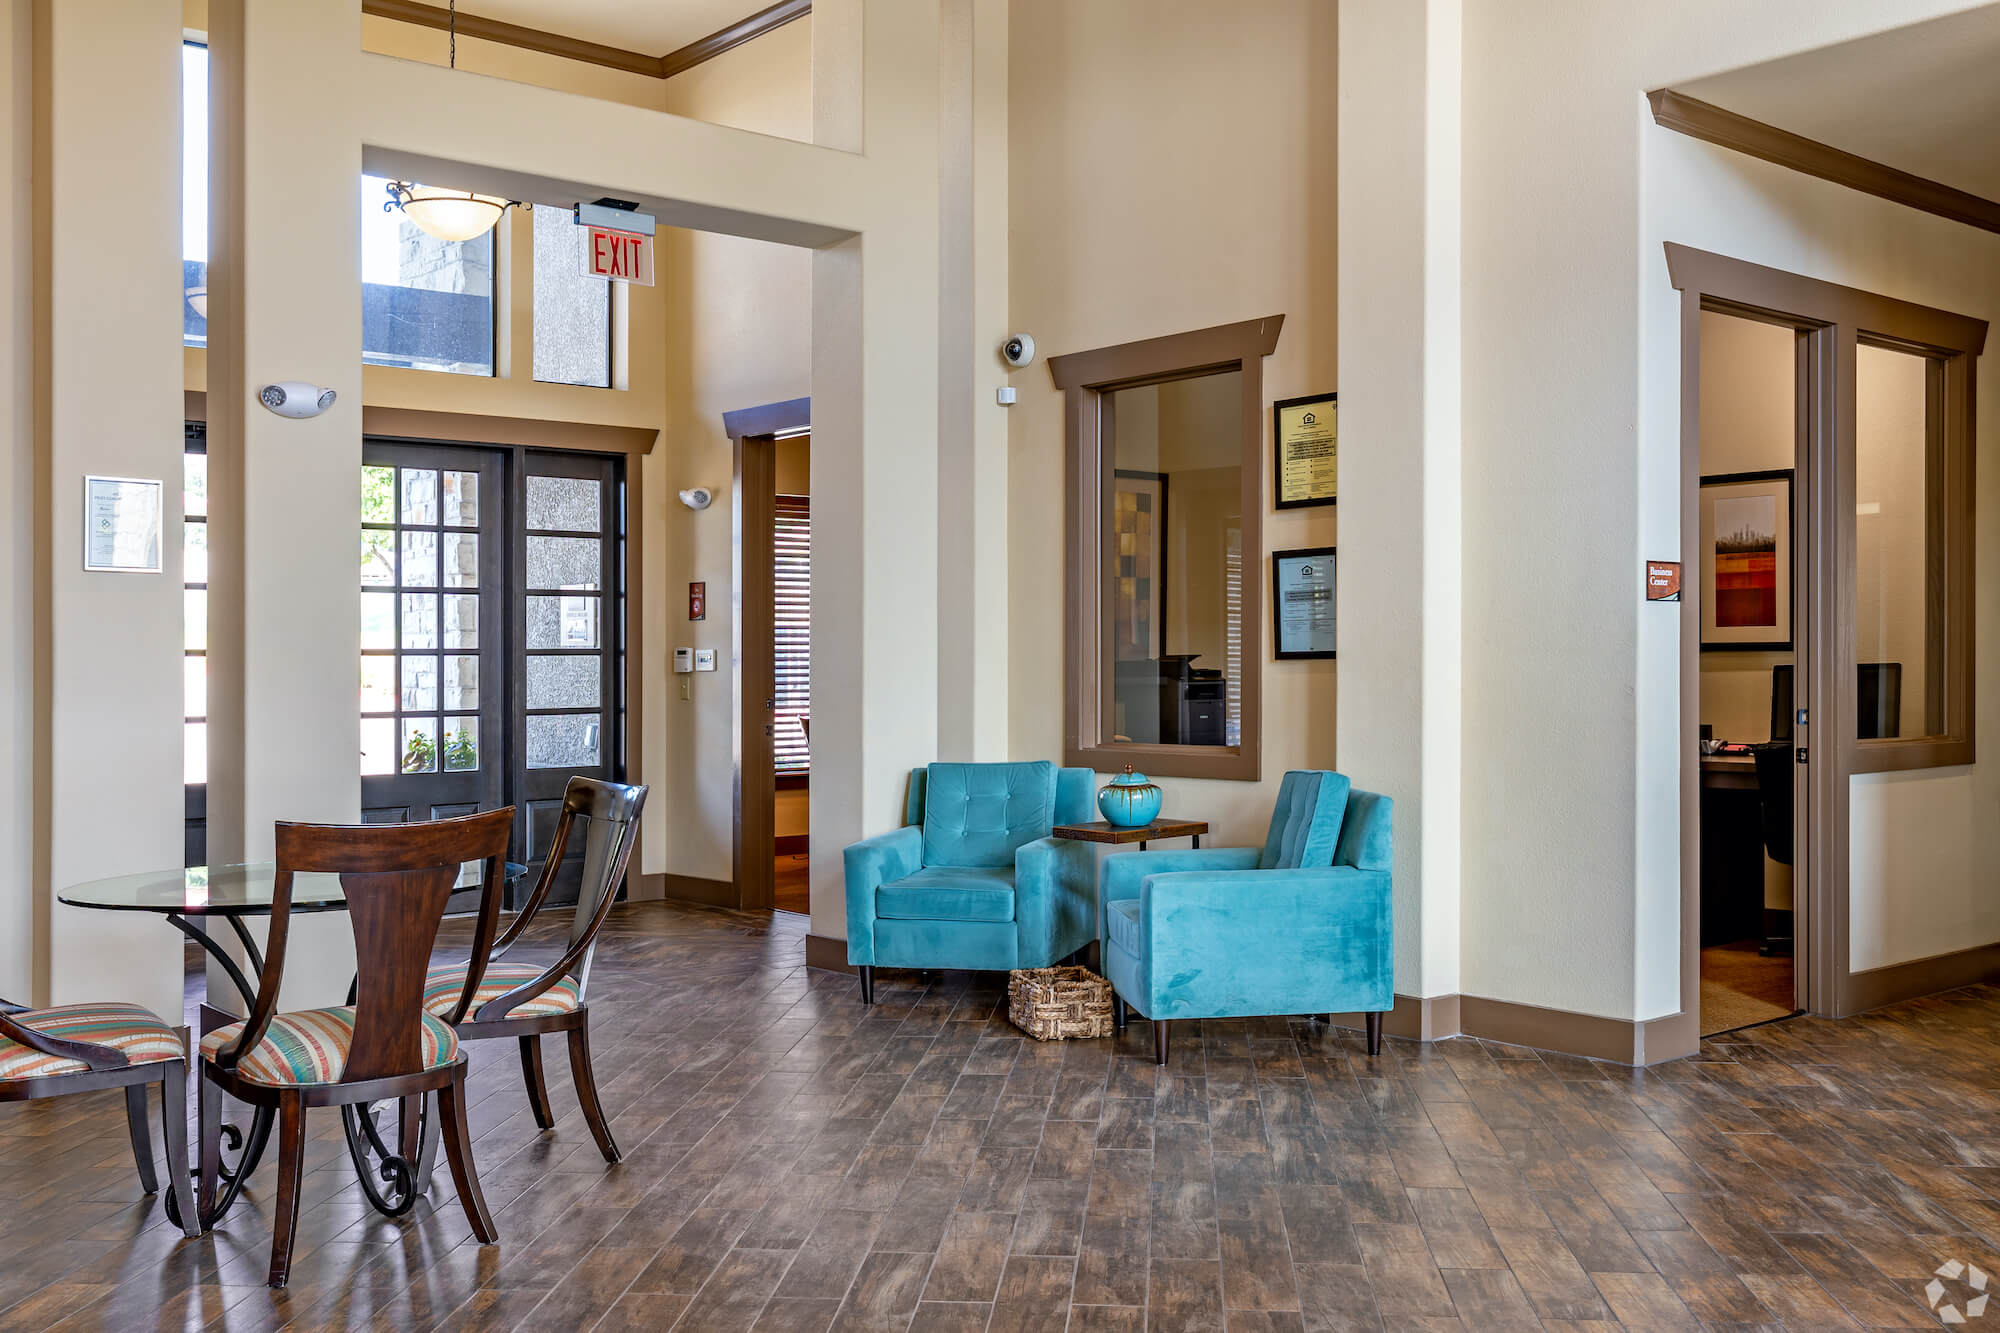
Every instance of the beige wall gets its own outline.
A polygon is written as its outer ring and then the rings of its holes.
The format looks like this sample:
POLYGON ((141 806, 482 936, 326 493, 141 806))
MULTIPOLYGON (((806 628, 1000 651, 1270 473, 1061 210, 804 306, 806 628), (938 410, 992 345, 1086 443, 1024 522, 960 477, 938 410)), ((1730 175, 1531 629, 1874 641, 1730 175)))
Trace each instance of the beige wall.
MULTIPOLYGON (((649 656, 669 665, 673 646, 713 647, 726 665, 732 653, 732 454, 722 414, 811 394, 811 254, 805 250, 744 238, 669 228, 658 238, 656 264, 661 289, 666 295, 662 445, 648 466, 649 507, 657 516, 658 544, 649 554, 667 604, 664 621, 649 625, 649 656), (710 594, 707 620, 691 625, 679 609, 687 581, 706 580, 710 594), (709 486, 716 498, 706 511, 690 512, 674 498, 678 489, 709 486)), ((735 745, 730 673, 726 670, 694 676, 692 702, 672 691, 648 721, 650 750, 661 757, 655 771, 674 777, 654 794, 654 818, 665 832, 665 872, 728 883, 731 878, 734 808, 730 776, 735 745)), ((680 115, 792 139, 812 138, 811 24, 798 21, 666 82, 665 109, 680 115)), ((804 795, 785 793, 780 810, 804 795)))
MULTIPOLYGON (((1700 469, 1703 476, 1785 469, 1794 467, 1795 338, 1789 329, 1711 311, 1701 316, 1700 469)), ((1794 661, 1791 652, 1713 651, 1701 653, 1700 722, 1711 725, 1716 738, 1732 741, 1761 742, 1770 739, 1771 667, 1794 661)))
MULTIPOLYGON (((1015 0, 1010 38, 1010 326, 1032 332, 1043 357, 1279 313, 1287 320, 1262 380, 1266 400, 1335 389, 1335 6, 1304 0, 1246 6, 1106 0, 1084 6, 1056 0, 1015 0)), ((1061 400, 1041 361, 1010 378, 1020 391, 1011 421, 1011 757, 1060 759, 1062 749, 1064 440, 1061 400)), ((1265 614, 1262 682, 1264 779, 1259 783, 1163 779, 1169 811, 1211 821, 1215 845, 1261 843, 1279 779, 1287 768, 1334 767, 1335 663, 1272 661, 1265 614)), ((1272 512, 1264 515, 1265 550, 1333 544, 1337 530, 1332 508, 1272 512)), ((1246 558, 1246 577, 1268 583, 1265 552, 1246 558)), ((1245 448, 1264 458, 1270 451, 1267 411, 1264 431, 1245 448)))
POLYGON ((35 493, 32 212, 18 185, 32 175, 33 88, 30 0, 9 0, 0 10, 0 154, 13 189, 0 216, 0 391, 0 525, 5 534, 0 556, 0 676, 8 685, 0 704, 0 887, 0 996, 25 1003, 33 994, 35 845, 34 607, 37 594, 34 555, 35 493))

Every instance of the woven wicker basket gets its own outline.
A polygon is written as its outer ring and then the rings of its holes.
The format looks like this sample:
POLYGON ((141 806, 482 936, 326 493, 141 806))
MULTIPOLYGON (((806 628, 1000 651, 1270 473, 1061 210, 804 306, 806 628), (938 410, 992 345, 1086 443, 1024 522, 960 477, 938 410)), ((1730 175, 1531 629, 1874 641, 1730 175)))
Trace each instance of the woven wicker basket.
POLYGON ((1009 985, 1009 1021, 1039 1041, 1109 1037, 1113 1032, 1111 983, 1084 967, 1061 966, 1049 968, 1011 971, 1009 985))

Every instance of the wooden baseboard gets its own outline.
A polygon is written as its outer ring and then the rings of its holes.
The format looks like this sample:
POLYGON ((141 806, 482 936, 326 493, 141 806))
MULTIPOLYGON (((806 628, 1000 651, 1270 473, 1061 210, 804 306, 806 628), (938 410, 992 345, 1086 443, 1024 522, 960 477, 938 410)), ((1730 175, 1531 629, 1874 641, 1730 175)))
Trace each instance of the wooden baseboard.
POLYGON ((2000 942, 1851 973, 1848 978, 1841 1016, 1851 1015, 1897 1002, 1973 984, 2000 979, 2000 942))
POLYGON ((660 900, 665 897, 664 884, 665 874, 657 873, 629 873, 627 879, 627 902, 660 900))
POLYGON ((733 909, 739 908, 741 902, 738 887, 732 882, 669 873, 659 876, 661 896, 670 899, 733 909))
POLYGON ((846 940, 820 936, 809 933, 805 936, 806 950, 806 963, 808 967, 852 973, 856 970, 848 961, 846 940))
MULTIPOLYGON (((1643 1022, 1627 1021, 1478 997, 1453 994, 1429 997, 1398 996, 1383 1025, 1388 1036, 1427 1041, 1466 1036, 1631 1065, 1645 1065, 1686 1056, 1698 1050, 1697 1019, 1690 1014, 1676 1014, 1643 1022)), ((1364 1016, 1356 1013, 1333 1014, 1335 1025, 1361 1028, 1364 1016)))
POLYGON ((809 852, 810 834, 774 836, 774 851, 776 855, 803 855, 809 852))
MULTIPOLYGON (((1459 996, 1415 997, 1397 994, 1393 1008, 1384 1020, 1384 1032, 1390 1036, 1432 1042, 1442 1037, 1458 1035, 1460 1031, 1459 996)), ((1364 1016, 1357 1012, 1332 1014, 1332 1022, 1338 1027, 1364 1027, 1364 1016)))

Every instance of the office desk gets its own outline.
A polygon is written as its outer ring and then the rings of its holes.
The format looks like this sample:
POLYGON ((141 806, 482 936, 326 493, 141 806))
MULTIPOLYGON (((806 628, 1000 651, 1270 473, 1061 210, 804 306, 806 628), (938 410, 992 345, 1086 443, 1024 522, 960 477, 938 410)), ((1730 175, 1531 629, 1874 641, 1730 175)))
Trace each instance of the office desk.
POLYGON ((1760 797, 1753 755, 1701 755, 1701 914, 1700 945, 1702 948, 1762 936, 1763 856, 1760 797))
POLYGON ((1706 789, 1733 790, 1756 790, 1758 785, 1754 757, 1750 755, 1702 755, 1700 761, 1702 786, 1706 789))

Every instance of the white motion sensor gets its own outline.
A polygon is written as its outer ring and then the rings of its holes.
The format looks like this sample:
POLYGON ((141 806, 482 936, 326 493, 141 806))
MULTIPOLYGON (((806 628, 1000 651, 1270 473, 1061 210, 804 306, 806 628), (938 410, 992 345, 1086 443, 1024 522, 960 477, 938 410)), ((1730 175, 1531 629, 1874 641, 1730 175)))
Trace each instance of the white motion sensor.
POLYGON ((281 416, 300 419, 315 417, 333 405, 337 398, 337 391, 303 382, 283 382, 266 385, 259 390, 259 400, 268 409, 281 416))
POLYGON ((689 509, 699 511, 708 508, 712 501, 712 492, 707 488, 698 487, 679 491, 679 498, 689 509))
POLYGON ((1015 368, 1023 368, 1031 364, 1035 355, 1035 343, 1033 337, 1026 333, 1016 333, 1010 335, 1001 348, 1002 356, 1009 365, 1015 368))

